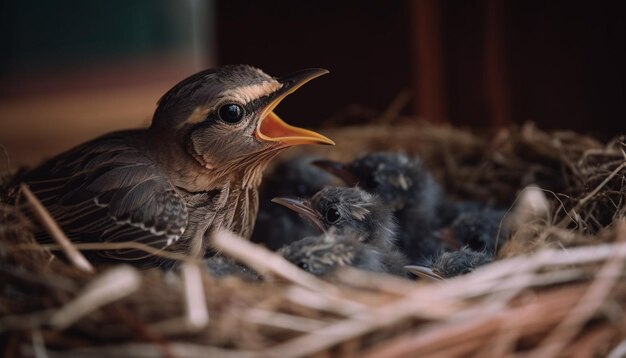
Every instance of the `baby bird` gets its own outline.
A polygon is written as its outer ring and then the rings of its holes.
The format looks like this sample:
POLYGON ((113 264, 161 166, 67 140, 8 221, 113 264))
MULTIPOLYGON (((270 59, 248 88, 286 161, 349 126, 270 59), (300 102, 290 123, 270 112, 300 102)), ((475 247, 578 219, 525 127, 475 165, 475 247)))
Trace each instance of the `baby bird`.
POLYGON ((404 267, 410 272, 419 277, 431 280, 441 280, 469 273, 473 271, 478 267, 488 264, 492 262, 492 256, 484 252, 474 251, 466 247, 458 251, 444 253, 434 259, 430 267, 422 266, 416 266, 410 265, 404 267))
POLYGON ((390 208, 383 203, 380 198, 356 187, 327 187, 317 193, 310 199, 288 198, 275 198, 271 200, 296 212, 321 232, 327 232, 332 228, 336 236, 344 237, 351 236, 362 242, 384 249, 395 249, 395 240, 396 224, 390 208))
POLYGON ((364 270, 389 273, 402 276, 407 275, 403 269, 406 259, 395 245, 395 233, 396 225, 390 208, 382 203, 379 198, 358 188, 328 187, 315 194, 311 199, 277 198, 272 200, 293 210, 324 234, 321 236, 304 238, 283 248, 279 251, 290 261, 317 275, 326 274, 338 266, 349 265, 364 270))
POLYGON ((461 246, 466 246, 475 251, 487 252, 495 256, 497 246, 501 247, 507 235, 505 228, 500 226, 506 211, 487 208, 476 211, 471 211, 461 212, 450 228, 453 234, 453 239, 461 246))
POLYGON ((302 221, 295 212, 289 211, 271 203, 271 199, 275 197, 289 197, 293 196, 302 197, 310 197, 337 179, 310 163, 317 158, 308 156, 298 156, 282 162, 270 173, 266 174, 260 189, 260 207, 252 237, 253 242, 263 244, 271 250, 276 250, 285 245, 304 237, 317 235, 317 230, 309 225, 302 225, 302 221))
POLYGON ((347 185, 356 185, 369 192, 378 195, 384 203, 390 206, 399 222, 398 243, 404 253, 413 261, 425 264, 433 257, 445 249, 444 243, 433 236, 434 230, 448 225, 455 215, 454 211, 450 214, 450 204, 446 199, 442 189, 418 159, 413 159, 403 154, 396 153, 376 152, 362 156, 347 164, 342 164, 330 161, 317 161, 313 163, 341 178, 347 185))
POLYGON ((205 258, 203 262, 205 269, 214 277, 219 278, 223 278, 231 276, 235 276, 248 281, 259 281, 261 278, 257 273, 249 268, 238 263, 228 258, 221 256, 212 256, 214 257, 205 258))
POLYGON ((385 273, 405 277, 407 272, 403 268, 407 260, 398 250, 387 250, 365 243, 358 238, 351 235, 345 236, 340 236, 335 233, 331 232, 315 237, 308 237, 295 242, 282 248, 278 251, 283 257, 298 267, 315 275, 321 276, 328 275, 340 266, 351 266, 361 270, 385 273))

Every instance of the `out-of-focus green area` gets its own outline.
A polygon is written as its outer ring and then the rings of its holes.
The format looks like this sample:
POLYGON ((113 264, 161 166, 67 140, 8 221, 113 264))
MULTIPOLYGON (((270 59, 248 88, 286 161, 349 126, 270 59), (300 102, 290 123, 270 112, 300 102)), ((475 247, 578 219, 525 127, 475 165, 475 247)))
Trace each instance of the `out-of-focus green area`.
POLYGON ((2 6, 2 29, 3 53, 0 57, 0 72, 4 75, 15 72, 60 68, 136 56, 146 56, 189 51, 193 46, 193 28, 190 15, 193 5, 193 1, 153 0, 118 0, 96 1, 68 0, 66 1, 7 1, 2 6))

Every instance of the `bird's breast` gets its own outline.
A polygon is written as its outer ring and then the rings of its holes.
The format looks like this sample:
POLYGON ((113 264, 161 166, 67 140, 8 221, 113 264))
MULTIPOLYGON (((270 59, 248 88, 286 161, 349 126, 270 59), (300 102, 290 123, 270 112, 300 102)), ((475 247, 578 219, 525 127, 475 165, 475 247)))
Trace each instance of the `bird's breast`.
POLYGON ((256 188, 242 188, 225 185, 218 189, 194 193, 185 192, 183 196, 188 206, 189 216, 188 226, 183 236, 184 240, 196 241, 201 240, 202 246, 206 247, 209 236, 214 231, 222 229, 228 230, 248 240, 251 235, 258 208, 258 193, 256 188))

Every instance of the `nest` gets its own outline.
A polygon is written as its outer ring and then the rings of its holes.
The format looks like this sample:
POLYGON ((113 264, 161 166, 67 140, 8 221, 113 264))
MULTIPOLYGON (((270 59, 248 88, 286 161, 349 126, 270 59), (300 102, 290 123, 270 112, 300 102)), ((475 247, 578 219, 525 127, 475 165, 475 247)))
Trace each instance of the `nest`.
POLYGON ((546 193, 551 208, 546 216, 520 225, 500 252, 501 259, 472 273, 439 283, 417 282, 345 268, 326 281, 307 274, 266 250, 221 231, 212 238, 215 247, 256 270, 266 279, 261 282, 246 282, 234 277, 217 280, 206 273, 198 262, 187 260, 178 271, 166 272, 157 269, 142 271, 123 265, 95 268, 57 259, 50 251, 55 246, 42 246, 33 239, 32 224, 23 215, 25 208, 3 203, 0 230, 0 331, 3 356, 138 357, 261 356, 265 357, 330 356, 386 357, 405 356, 436 357, 575 356, 623 356, 626 352, 626 280, 626 204, 626 145, 622 137, 605 144, 571 132, 545 133, 531 124, 488 134, 441 126, 403 124, 401 120, 326 131, 339 144, 335 149, 316 149, 329 158, 347 160, 359 153, 375 150, 399 150, 420 156, 453 196, 511 205, 526 185, 535 184, 546 193))

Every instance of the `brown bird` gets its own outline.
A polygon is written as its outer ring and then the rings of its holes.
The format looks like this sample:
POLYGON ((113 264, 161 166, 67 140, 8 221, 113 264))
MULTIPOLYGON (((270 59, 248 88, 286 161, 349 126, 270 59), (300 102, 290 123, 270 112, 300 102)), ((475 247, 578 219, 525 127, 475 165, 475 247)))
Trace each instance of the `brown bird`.
MULTIPOLYGON (((307 69, 283 78, 274 78, 251 66, 235 65, 202 71, 187 78, 177 84, 160 99, 149 128, 111 133, 65 152, 27 173, 19 179, 27 184, 73 241, 86 242, 138 242, 157 248, 198 255, 207 249, 206 238, 213 230, 227 229, 247 239, 251 234, 258 207, 257 190, 265 167, 274 156, 291 146, 302 144, 335 144, 332 140, 315 132, 285 124, 273 111, 282 100, 305 83, 329 71, 321 69, 307 69)), ((141 266, 166 264, 143 251, 132 249, 99 251, 101 256, 117 260, 132 260, 141 266)))

